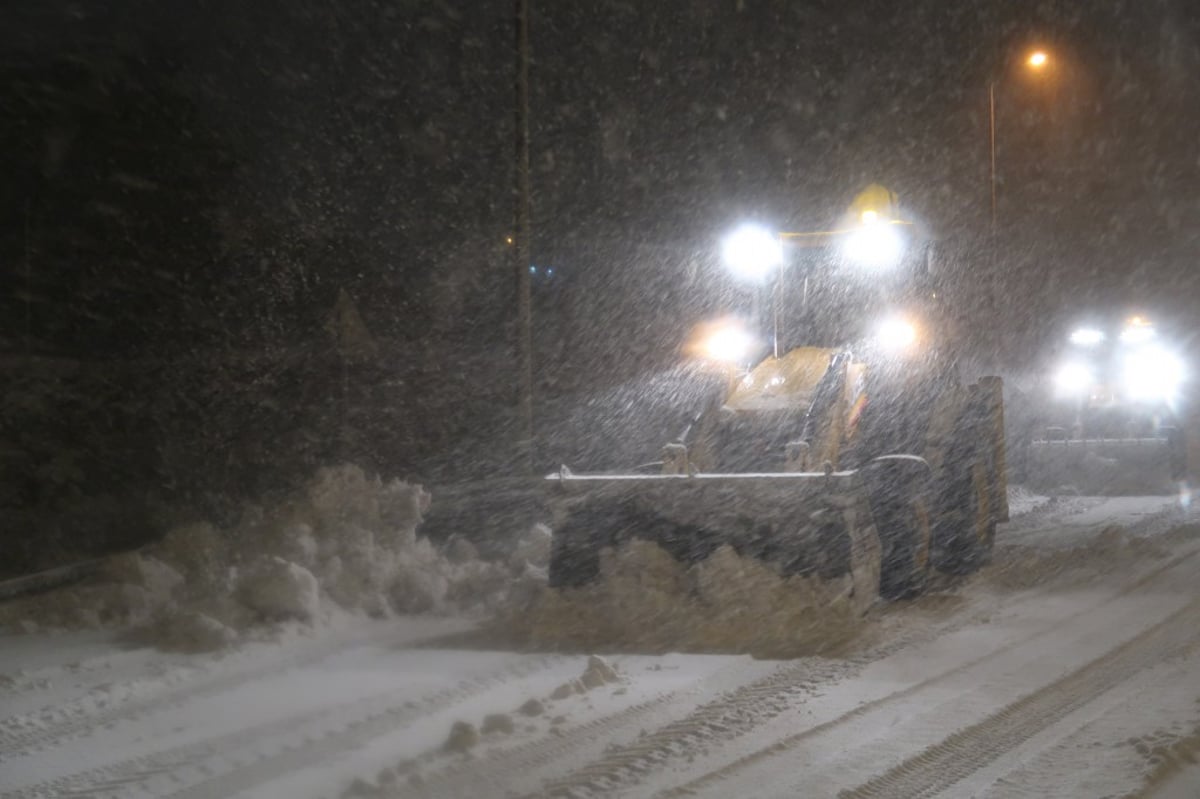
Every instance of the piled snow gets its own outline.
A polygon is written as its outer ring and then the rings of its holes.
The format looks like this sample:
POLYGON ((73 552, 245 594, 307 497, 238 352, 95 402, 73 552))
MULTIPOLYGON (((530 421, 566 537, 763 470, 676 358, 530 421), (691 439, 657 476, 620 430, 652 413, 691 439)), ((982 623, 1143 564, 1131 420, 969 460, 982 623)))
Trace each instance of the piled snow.
POLYGON ((478 744, 480 740, 480 732, 473 724, 463 721, 457 721, 453 725, 444 746, 445 750, 449 752, 465 752, 478 744))
POLYGON ((173 529, 156 545, 111 558, 94 578, 83 584, 0 605, 0 625, 16 629, 136 627, 141 638, 164 648, 200 651, 221 648, 255 630, 277 623, 314 623, 344 610, 378 616, 406 613, 440 613, 477 610, 499 604, 515 586, 525 585, 548 553, 548 534, 534 529, 519 546, 520 565, 483 562, 467 542, 458 543, 446 557, 416 531, 432 499, 419 485, 370 476, 354 465, 320 469, 303 489, 271 507, 248 507, 237 525, 224 530, 202 522, 173 529))
POLYGON ((1077 443, 1067 446, 1051 444, 1038 447, 1029 467, 1026 483, 1036 490, 1052 494, 1109 495, 1172 494, 1178 487, 1169 474, 1170 457, 1165 447, 1154 444, 1128 447, 1121 451, 1110 450, 1106 455, 1077 443))
POLYGON ((529 566, 538 569, 547 569, 551 555, 552 534, 551 529, 541 524, 535 524, 529 531, 518 540, 515 548, 509 560, 511 566, 519 572, 525 572, 529 566))
POLYGON ((256 563, 240 578, 239 597, 245 606, 267 618, 312 621, 317 617, 320 606, 319 586, 316 577, 306 568, 277 556, 266 556, 256 563))
POLYGON ((1049 549, 1042 547, 1014 546, 1006 549, 1006 556, 986 568, 982 574, 984 580, 1007 589, 1021 589, 1061 582, 1092 581, 1098 576, 1132 568, 1140 561, 1160 559, 1169 555, 1171 542, 1194 534, 1194 528, 1177 528, 1170 534, 1153 538, 1131 535, 1128 530, 1118 525, 1108 525, 1090 540, 1072 547, 1049 549))
POLYGON ((114 557, 101 569, 95 580, 60 591, 10 601, 0 605, 0 624, 21 632, 31 633, 46 628, 85 629, 136 625, 148 622, 162 607, 171 603, 173 594, 183 583, 183 578, 177 570, 155 558, 133 554, 114 557))
POLYGON ((874 597, 856 596, 851 575, 830 581, 799 575, 781 577, 770 565, 755 559, 741 557, 727 545, 699 564, 682 564, 655 544, 637 539, 615 550, 602 550, 599 580, 581 588, 535 592, 527 606, 518 608, 508 622, 514 633, 534 646, 567 646, 586 649, 611 648, 646 651, 748 652, 761 657, 787 657, 838 650, 855 638, 862 629, 864 608, 874 597))
POLYGON ((1051 501, 1051 497, 1038 494, 1023 486, 1009 484, 1007 496, 1010 517, 1016 517, 1025 515, 1048 505, 1051 501))

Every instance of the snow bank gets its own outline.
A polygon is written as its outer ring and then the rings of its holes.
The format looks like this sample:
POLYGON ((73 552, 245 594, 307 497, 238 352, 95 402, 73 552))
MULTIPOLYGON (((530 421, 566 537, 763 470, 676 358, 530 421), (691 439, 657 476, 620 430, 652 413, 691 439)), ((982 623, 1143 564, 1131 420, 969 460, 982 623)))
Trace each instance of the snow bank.
POLYGON ((159 542, 140 551, 112 557, 92 580, 80 585, 0 605, 0 625, 16 629, 118 627, 137 628, 138 637, 166 648, 199 651, 221 648, 255 630, 281 623, 315 623, 342 610, 380 616, 405 613, 439 613, 476 610, 497 604, 526 581, 525 572, 548 557, 548 532, 533 530, 519 544, 512 564, 482 562, 470 546, 456 545, 449 558, 416 533, 432 498, 421 486, 372 476, 353 464, 321 469, 300 491, 269 507, 247 506, 239 523, 225 530, 203 522, 172 529, 159 542))
POLYGON ((246 607, 269 619, 295 619, 303 621, 312 621, 318 616, 320 605, 320 592, 316 577, 306 568, 277 556, 268 556, 258 560, 239 580, 239 598, 246 607))
POLYGON ((1048 444, 1036 447, 1025 482, 1033 489, 1050 494, 1109 495, 1169 494, 1175 492, 1177 485, 1170 477, 1170 455, 1165 445, 1153 441, 1142 445, 1119 446, 1115 444, 1102 452, 1076 442, 1070 445, 1048 444))
POLYGON ((1007 494, 1010 517, 1015 518, 1035 511, 1051 503, 1051 498, 1034 492, 1024 486, 1009 484, 1007 494))
POLYGON ((681 564, 656 544, 636 539, 618 549, 601 552, 600 579, 584 588, 534 592, 525 607, 516 608, 507 623, 515 634, 533 646, 566 646, 583 649, 627 649, 641 652, 690 651, 751 653, 761 657, 786 657, 835 651, 850 642, 862 629, 864 609, 873 599, 855 595, 852 576, 827 581, 800 575, 781 577, 770 565, 755 559, 741 557, 729 546, 722 547, 702 563, 681 564))
POLYGON ((1006 548, 1005 556, 984 569, 981 576, 987 582, 1006 589, 1024 589, 1065 581, 1075 582, 1093 580, 1096 576, 1132 568, 1137 562, 1149 559, 1160 559, 1169 555, 1171 542, 1194 535, 1194 528, 1177 528, 1170 533, 1152 538, 1132 535, 1120 525, 1109 525, 1084 544, 1057 549, 1015 546, 1006 548))

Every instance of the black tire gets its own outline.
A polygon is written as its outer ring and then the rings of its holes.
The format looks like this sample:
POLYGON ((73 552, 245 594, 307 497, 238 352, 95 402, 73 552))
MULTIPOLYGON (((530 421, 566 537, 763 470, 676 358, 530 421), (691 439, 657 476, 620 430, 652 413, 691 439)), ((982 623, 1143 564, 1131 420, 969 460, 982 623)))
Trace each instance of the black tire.
POLYGON ((996 517, 992 499, 991 474, 987 458, 977 456, 971 459, 966 467, 950 478, 942 494, 942 503, 936 523, 935 536, 936 565, 939 570, 954 575, 965 575, 975 572, 990 561, 995 541, 996 517))
POLYGON ((1167 441, 1170 477, 1173 482, 1179 482, 1187 479, 1188 474, 1187 451, 1187 443, 1182 430, 1175 426, 1164 426, 1162 433, 1167 441))
POLYGON ((931 520, 930 470, 922 459, 901 457, 877 459, 867 468, 867 476, 873 519, 881 547, 880 597, 889 601, 913 598, 926 591, 931 571, 933 532, 931 520))
POLYGON ((882 546, 880 584, 880 597, 890 601, 911 599, 924 593, 927 589, 931 568, 931 551, 932 531, 927 501, 922 497, 917 497, 893 508, 882 523, 878 517, 876 521, 882 546))

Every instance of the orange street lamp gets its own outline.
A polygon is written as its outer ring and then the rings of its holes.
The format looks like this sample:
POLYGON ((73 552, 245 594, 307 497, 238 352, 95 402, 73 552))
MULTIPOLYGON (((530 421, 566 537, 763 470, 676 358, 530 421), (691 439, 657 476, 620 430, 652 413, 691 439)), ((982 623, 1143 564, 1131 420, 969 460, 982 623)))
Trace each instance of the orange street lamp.
MULTIPOLYGON (((996 79, 989 82, 989 122, 990 144, 990 181, 991 203, 991 228, 994 236, 997 224, 996 166, 996 126, 995 95, 996 79)), ((1029 69, 1036 71, 1041 71, 1050 65, 1050 58, 1047 52, 1039 49, 1032 52, 1028 55, 1024 62, 1029 69)))

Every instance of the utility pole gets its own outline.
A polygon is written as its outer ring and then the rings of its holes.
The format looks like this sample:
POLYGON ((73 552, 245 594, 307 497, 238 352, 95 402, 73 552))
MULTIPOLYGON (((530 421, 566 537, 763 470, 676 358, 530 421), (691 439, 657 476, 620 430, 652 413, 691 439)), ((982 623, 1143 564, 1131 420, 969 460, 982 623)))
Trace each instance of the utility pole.
POLYGON ((995 237, 997 222, 996 166, 996 135, 995 112, 995 81, 990 81, 989 86, 989 122, 990 144, 990 188, 991 210, 991 231, 993 238, 995 237))
POLYGON ((33 293, 31 259, 30 222, 30 201, 26 200, 24 211, 24 243, 25 299, 25 327, 24 346, 26 358, 29 359, 32 349, 32 324, 31 305, 33 293))
POLYGON ((532 309, 531 304, 530 247, 531 227, 530 212, 529 143, 529 49, 528 0, 515 0, 516 45, 515 108, 515 226, 512 249, 517 281, 517 348, 518 382, 517 414, 518 418, 517 451, 520 467, 531 476, 534 468, 533 395, 532 309))

